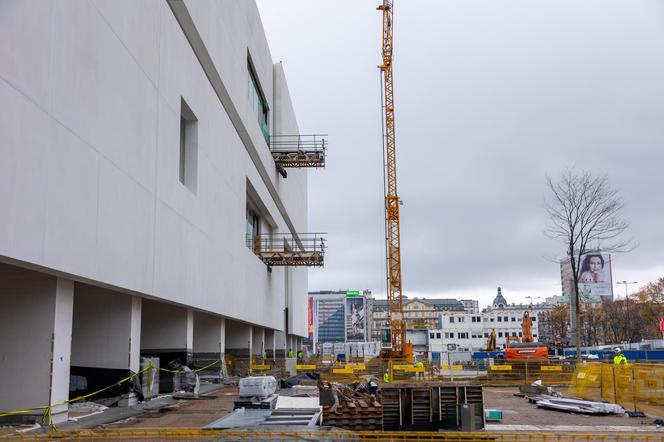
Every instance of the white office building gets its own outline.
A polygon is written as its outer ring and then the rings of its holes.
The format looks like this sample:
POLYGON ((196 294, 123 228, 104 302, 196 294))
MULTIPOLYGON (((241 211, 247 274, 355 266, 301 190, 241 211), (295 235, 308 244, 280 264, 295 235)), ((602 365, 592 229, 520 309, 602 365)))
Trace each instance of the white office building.
POLYGON ((539 336, 537 314, 553 309, 553 305, 543 303, 529 304, 508 304, 502 294, 500 286, 492 305, 482 310, 481 313, 473 314, 462 312, 444 312, 440 314, 439 328, 429 330, 428 342, 429 350, 433 354, 450 350, 457 351, 478 351, 486 348, 489 335, 494 329, 496 333, 496 345, 498 349, 504 348, 508 337, 521 338, 523 334, 522 329, 522 320, 525 312, 529 312, 532 322, 532 332, 534 340, 537 341, 539 336))
MULTIPOLYGON (((286 348, 296 348, 307 333, 307 266, 322 266, 321 238, 307 237, 307 169, 291 168, 289 150, 288 136, 300 133, 282 65, 273 63, 256 4, 252 1, 38 1, 4 0, 0 9, 0 235, 0 369, 3 379, 0 412, 58 404, 73 395, 139 370, 140 356, 159 356, 163 365, 177 357, 184 362, 221 359, 226 353, 245 358, 267 351, 273 359, 283 358, 286 348), (88 380, 71 386, 69 375, 88 380)), ((296 166, 321 166, 320 150, 315 150, 296 166)), ((53 407, 55 423, 67 418, 67 405, 53 407)))

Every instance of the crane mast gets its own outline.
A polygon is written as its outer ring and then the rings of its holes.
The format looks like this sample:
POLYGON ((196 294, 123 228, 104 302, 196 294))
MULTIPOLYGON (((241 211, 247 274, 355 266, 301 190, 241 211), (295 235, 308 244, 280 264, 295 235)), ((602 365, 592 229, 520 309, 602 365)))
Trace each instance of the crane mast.
POLYGON ((397 192, 396 154, 392 64, 393 50, 393 0, 383 0, 382 4, 376 8, 382 12, 383 17, 382 28, 382 53, 383 63, 378 67, 381 71, 384 100, 383 106, 385 129, 384 141, 386 193, 385 197, 387 256, 387 275, 389 318, 391 333, 391 357, 400 358, 409 357, 409 352, 405 343, 405 324, 403 318, 402 280, 401 269, 399 205, 400 201, 397 192))

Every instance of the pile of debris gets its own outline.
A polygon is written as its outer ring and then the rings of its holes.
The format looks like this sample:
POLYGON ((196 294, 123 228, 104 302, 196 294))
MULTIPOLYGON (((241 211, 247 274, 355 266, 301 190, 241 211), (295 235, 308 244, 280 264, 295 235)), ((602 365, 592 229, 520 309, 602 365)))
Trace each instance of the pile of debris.
POLYGON ((541 381, 535 381, 532 385, 519 385, 519 392, 514 395, 525 397, 530 402, 535 404, 540 408, 576 413, 597 415, 618 414, 625 414, 625 409, 621 406, 616 404, 592 401, 575 398, 566 398, 550 387, 543 386, 541 381))
POLYGON ((376 398, 378 383, 375 378, 368 378, 361 382, 346 385, 334 382, 320 382, 318 386, 320 391, 320 404, 323 408, 323 424, 350 430, 382 430, 382 405, 376 398))

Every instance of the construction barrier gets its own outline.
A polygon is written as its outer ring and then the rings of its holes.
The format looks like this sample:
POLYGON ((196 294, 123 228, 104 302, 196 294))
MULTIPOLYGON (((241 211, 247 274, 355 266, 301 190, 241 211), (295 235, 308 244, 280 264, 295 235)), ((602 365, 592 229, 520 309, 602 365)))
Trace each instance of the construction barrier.
POLYGON ((515 433, 511 432, 433 432, 423 431, 361 431, 315 430, 264 430, 260 429, 238 430, 204 430, 197 428, 114 428, 112 429, 80 430, 61 432, 57 434, 35 434, 31 433, 19 435, 13 434, 9 436, 13 439, 44 440, 188 440, 273 441, 307 440, 312 441, 405 441, 458 442, 486 441, 507 442, 589 442, 593 441, 614 442, 632 441, 637 442, 653 442, 662 440, 662 435, 657 433, 619 433, 615 432, 597 433, 569 433, 565 434, 534 432, 515 433))
POLYGON ((487 366, 486 376, 479 381, 485 385, 500 385, 529 384, 538 380, 542 381, 545 385, 556 386, 570 386, 576 365, 574 361, 523 360, 500 360, 491 365, 487 366))
MULTIPOLYGON (((107 390, 132 381, 143 373, 148 372, 148 376, 156 370, 151 361, 145 368, 101 389, 88 394, 63 401, 54 404, 0 413, 0 417, 5 417, 26 414, 42 414, 38 422, 43 426, 49 426, 53 431, 57 431, 57 428, 53 422, 52 417, 52 410, 56 407, 66 405, 94 397, 107 390)), ((209 368, 222 362, 221 360, 217 360, 201 368, 194 370, 194 372, 200 372, 209 368)), ((159 371, 167 372, 173 374, 185 374, 184 370, 171 370, 159 367, 159 371)), ((151 378, 148 382, 148 393, 147 397, 151 397, 152 382, 151 378)))
POLYGON ((589 400, 616 403, 631 411, 639 411, 660 417, 664 417, 664 364, 634 363, 619 365, 600 363, 584 363, 576 366, 567 395, 589 400))

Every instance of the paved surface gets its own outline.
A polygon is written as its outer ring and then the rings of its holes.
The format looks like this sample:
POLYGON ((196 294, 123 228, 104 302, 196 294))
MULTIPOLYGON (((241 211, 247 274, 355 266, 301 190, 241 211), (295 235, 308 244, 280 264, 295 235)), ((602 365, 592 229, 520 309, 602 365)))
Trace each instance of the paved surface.
MULTIPOLYGON (((502 410, 503 418, 499 423, 491 422, 491 430, 518 431, 525 431, 541 430, 551 426, 566 426, 559 431, 571 431, 569 427, 601 427, 601 431, 610 431, 606 427, 648 427, 652 430, 653 418, 632 418, 621 416, 598 416, 570 413, 539 408, 534 404, 529 403, 525 398, 513 396, 519 389, 510 387, 484 388, 485 409, 497 409, 502 410), (516 426, 523 427, 518 430, 516 426), (532 426, 536 428, 524 428, 532 426)), ((589 431, 587 430, 573 430, 575 431, 589 431)))
POLYGON ((138 416, 133 416, 126 419, 106 426, 108 428, 120 427, 125 428, 155 427, 162 428, 193 427, 202 427, 227 414, 233 409, 233 402, 238 393, 238 387, 224 387, 209 394, 204 398, 193 400, 176 400, 173 404, 155 411, 146 413, 138 416))

